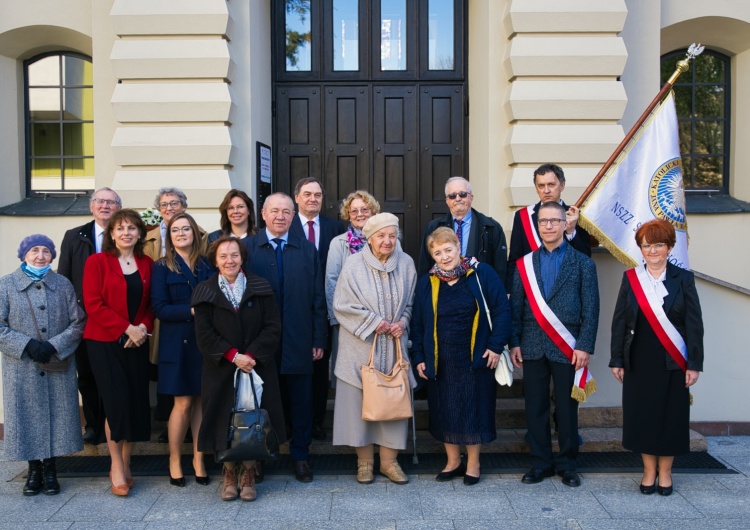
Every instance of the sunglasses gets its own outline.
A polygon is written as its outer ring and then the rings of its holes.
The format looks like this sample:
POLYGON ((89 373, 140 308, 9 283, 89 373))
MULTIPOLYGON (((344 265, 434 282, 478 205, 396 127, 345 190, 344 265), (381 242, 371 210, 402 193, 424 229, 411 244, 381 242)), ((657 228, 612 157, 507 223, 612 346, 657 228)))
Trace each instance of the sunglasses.
POLYGON ((457 197, 464 198, 468 197, 472 193, 465 191, 460 191, 462 192, 457 192, 451 193, 446 195, 446 198, 451 200, 455 200, 457 197))

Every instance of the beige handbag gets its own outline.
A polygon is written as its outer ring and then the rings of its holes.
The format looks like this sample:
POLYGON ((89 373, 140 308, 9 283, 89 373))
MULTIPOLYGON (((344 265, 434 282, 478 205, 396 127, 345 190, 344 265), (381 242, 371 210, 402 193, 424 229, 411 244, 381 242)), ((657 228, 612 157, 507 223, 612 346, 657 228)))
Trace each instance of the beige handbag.
POLYGON ((410 364, 404 360, 399 339, 395 339, 396 355, 396 360, 390 374, 385 374, 377 370, 374 365, 374 353, 377 339, 375 335, 369 357, 368 364, 360 367, 363 394, 362 409, 362 419, 366 421, 388 421, 408 419, 412 417, 411 399, 411 392, 408 375, 410 364))

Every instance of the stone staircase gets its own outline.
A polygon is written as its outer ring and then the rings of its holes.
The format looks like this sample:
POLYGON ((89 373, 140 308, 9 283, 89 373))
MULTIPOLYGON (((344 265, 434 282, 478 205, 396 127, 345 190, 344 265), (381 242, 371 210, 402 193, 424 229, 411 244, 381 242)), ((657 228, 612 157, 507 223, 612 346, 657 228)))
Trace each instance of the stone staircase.
MULTIPOLYGON (((482 453, 525 453, 529 450, 524 438, 526 430, 524 413, 523 390, 523 381, 517 372, 512 388, 498 386, 497 393, 496 418, 497 440, 483 446, 482 453)), ((622 411, 620 407, 580 407, 579 412, 579 433, 583 438, 582 452, 599 452, 624 451, 621 444, 622 434, 622 411)), ((427 430, 428 422, 428 412, 427 401, 418 393, 415 402, 416 443, 418 453, 440 453, 444 451, 443 445, 432 437, 427 430)), ((332 424, 335 392, 331 390, 331 396, 328 401, 328 411, 326 423, 329 438, 325 441, 312 440, 311 454, 348 454, 354 452, 350 447, 334 446, 331 443, 332 424)), ((157 422, 152 425, 152 442, 136 444, 134 454, 168 454, 168 444, 158 443, 156 440, 160 432, 166 428, 166 424, 157 422)), ((690 435, 691 451, 707 451, 707 442, 704 436, 691 430, 690 435)), ((96 446, 87 445, 77 456, 91 456, 108 455, 106 444, 96 446)), ((410 423, 407 451, 412 452, 413 443, 410 423)), ((189 454, 192 449, 190 444, 183 444, 183 454, 189 454)), ((289 453, 286 443, 281 449, 282 454, 289 453)), ((557 450, 556 438, 553 434, 554 450, 557 450)))

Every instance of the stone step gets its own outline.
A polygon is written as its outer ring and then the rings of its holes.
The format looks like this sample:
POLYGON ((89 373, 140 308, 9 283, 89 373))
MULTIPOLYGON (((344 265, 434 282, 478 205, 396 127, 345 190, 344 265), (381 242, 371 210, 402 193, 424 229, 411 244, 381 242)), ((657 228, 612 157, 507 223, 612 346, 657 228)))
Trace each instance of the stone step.
MULTIPOLYGON (((580 449, 581 452, 625 451, 621 446, 622 430, 618 427, 585 427, 578 430, 583 439, 583 444, 580 449)), ((524 439, 526 429, 497 429, 497 440, 483 446, 482 452, 491 453, 526 453, 530 449, 524 439)), ((313 440, 310 450, 314 454, 348 454, 354 452, 353 448, 345 446, 332 446, 331 441, 332 432, 329 428, 327 441, 313 440)), ((436 441, 426 430, 417 430, 417 453, 444 453, 443 443, 436 441)), ((157 432, 150 442, 135 443, 133 455, 168 455, 169 445, 156 442, 157 432)), ((707 452, 707 442, 705 437, 695 431, 690 430, 690 451, 707 452)), ((74 456, 109 456, 106 444, 97 446, 85 445, 84 450, 74 456)), ((183 444, 182 450, 183 454, 191 454, 192 444, 183 444)), ((410 429, 406 452, 412 452, 412 433, 410 429)), ((281 448, 281 454, 288 454, 288 445, 284 444, 281 448)), ((556 436, 553 435, 553 450, 558 451, 556 436)))

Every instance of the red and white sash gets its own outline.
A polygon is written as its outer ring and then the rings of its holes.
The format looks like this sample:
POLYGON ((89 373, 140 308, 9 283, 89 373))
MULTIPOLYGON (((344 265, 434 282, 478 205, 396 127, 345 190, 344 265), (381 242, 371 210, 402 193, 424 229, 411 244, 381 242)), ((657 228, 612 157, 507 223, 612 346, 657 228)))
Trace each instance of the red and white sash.
POLYGON ((520 216, 522 227, 532 252, 537 250, 542 244, 537 231, 534 226, 532 215, 534 212, 534 205, 530 205, 520 211, 520 216))
MULTIPOLYGON (((545 301, 539 287, 533 265, 533 254, 529 253, 517 262, 520 277, 533 314, 540 327, 572 363, 573 354, 576 344, 576 340, 558 318, 545 301)), ((576 370, 571 396, 579 402, 585 402, 587 396, 596 391, 596 384, 587 366, 576 370)))
POLYGON ((641 310, 661 343, 673 359, 683 371, 687 371, 687 345, 677 329, 669 320, 663 308, 663 299, 654 293, 649 284, 648 273, 643 266, 626 271, 626 275, 641 310))

